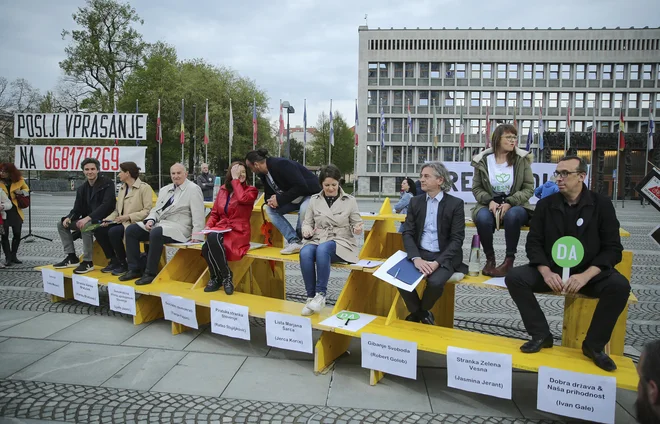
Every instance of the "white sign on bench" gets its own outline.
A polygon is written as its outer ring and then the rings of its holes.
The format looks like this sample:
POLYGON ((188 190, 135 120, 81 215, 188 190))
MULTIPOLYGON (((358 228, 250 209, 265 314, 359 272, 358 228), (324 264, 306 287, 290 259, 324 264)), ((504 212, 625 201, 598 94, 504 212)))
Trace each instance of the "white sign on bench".
POLYGON ((191 328, 198 329, 198 325, 196 315, 196 308, 194 300, 162 293, 161 297, 164 315, 164 319, 184 325, 191 328))
POLYGON ((61 297, 65 297, 65 293, 63 276, 63 272, 56 271, 49 269, 44 268, 42 271, 42 278, 44 291, 49 294, 61 297))
POLYGON ((250 341, 250 328, 248 316, 249 310, 248 306, 237 305, 229 303, 212 300, 210 301, 211 317, 211 330, 213 333, 246 340, 250 341))
POLYGON ((361 364, 363 368, 381 371, 386 373, 416 380, 417 374, 417 343, 368 333, 362 333, 361 338, 361 343, 362 359, 361 364))
POLYGON ((512 391, 512 356, 508 354, 484 352, 448 346, 447 353, 447 366, 448 386, 463 390, 497 397, 505 399, 511 399, 512 391))
POLYGON ((108 286, 109 299, 110 309, 114 311, 135 316, 136 314, 136 306, 135 289, 132 287, 114 283, 109 283, 108 286))
POLYGON ((73 291, 74 299, 95 306, 99 306, 99 302, 98 279, 87 277, 81 275, 73 274, 72 279, 73 291))
POLYGON ((267 311, 265 318, 266 324, 267 346, 308 353, 313 353, 312 338, 312 328, 310 318, 267 311))

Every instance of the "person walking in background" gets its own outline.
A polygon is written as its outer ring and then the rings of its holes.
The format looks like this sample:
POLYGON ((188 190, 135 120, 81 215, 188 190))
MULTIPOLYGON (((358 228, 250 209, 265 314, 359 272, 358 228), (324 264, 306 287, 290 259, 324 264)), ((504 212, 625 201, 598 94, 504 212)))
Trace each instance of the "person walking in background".
POLYGON ((5 265, 9 266, 13 264, 20 264, 23 262, 18 259, 17 254, 20 243, 22 227, 25 217, 19 201, 19 197, 24 196, 28 196, 29 188, 19 170, 11 163, 2 163, 0 166, 0 186, 11 202, 14 207, 6 209, 6 217, 3 221, 4 233, 1 238, 2 248, 5 253, 5 265), (10 246, 9 237, 9 228, 12 232, 12 240, 10 246))
MULTIPOLYGON (((5 194, 4 190, 0 190, 0 236, 5 236, 4 221, 7 216, 6 211, 12 209, 13 205, 9 197, 5 194)), ((5 268, 5 264, 0 261, 0 269, 5 268)))
POLYGON ((149 184, 141 181, 139 177, 139 167, 133 162, 124 162, 119 165, 120 169, 119 176, 122 185, 118 195, 116 206, 113 212, 104 219, 102 224, 93 232, 110 264, 100 271, 117 275, 121 275, 128 271, 124 241, 125 229, 131 224, 143 221, 151 210, 153 203, 152 197, 153 191, 149 184))
POLYGON ((300 263, 307 294, 307 300, 301 314, 306 317, 319 312, 325 307, 327 288, 332 262, 343 261, 353 263, 357 262, 359 249, 354 235, 362 234, 363 224, 355 198, 344 193, 339 183, 341 176, 339 169, 333 165, 326 165, 320 169, 319 180, 322 187, 322 192, 313 195, 310 200, 302 227, 302 234, 304 238, 304 245, 300 252, 300 263))
POLYGON ((209 173, 209 167, 207 163, 202 163, 200 169, 201 167, 201 172, 196 179, 196 183, 200 188, 202 190, 203 196, 205 202, 209 202, 213 201, 213 195, 215 180, 215 176, 209 173))
POLYGON ((257 188, 247 184, 246 164, 236 161, 231 164, 225 179, 225 183, 220 189, 206 224, 205 230, 232 230, 224 233, 208 233, 202 249, 202 254, 208 265, 211 278, 203 291, 208 292, 217 291, 222 285, 227 295, 234 294, 233 275, 228 265, 228 261, 237 261, 243 258, 250 248, 251 229, 250 224, 251 211, 258 194, 257 188))
POLYGON ((513 266, 522 227, 528 223, 532 207, 529 202, 534 192, 534 178, 531 168, 532 156, 529 152, 516 147, 517 129, 511 124, 502 124, 497 127, 493 135, 493 147, 488 149, 473 157, 471 165, 475 168, 472 191, 477 202, 471 212, 486 258, 486 264, 482 271, 485 276, 504 277, 513 266), (502 224, 505 229, 506 256, 502 264, 496 267, 496 257, 493 244, 493 234, 502 224))
MULTIPOLYGON (((394 207, 395 213, 407 214, 408 206, 410 202, 411 198, 417 195, 417 191, 416 186, 414 182, 411 178, 405 178, 401 184, 401 189, 400 200, 396 203, 394 207)), ((399 232, 403 232, 403 223, 400 224, 399 232)))

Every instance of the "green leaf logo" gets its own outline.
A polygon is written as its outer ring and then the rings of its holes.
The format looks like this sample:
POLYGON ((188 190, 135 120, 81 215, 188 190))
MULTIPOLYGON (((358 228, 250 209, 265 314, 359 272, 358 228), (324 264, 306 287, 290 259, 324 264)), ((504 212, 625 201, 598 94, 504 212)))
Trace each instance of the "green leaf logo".
POLYGON ((511 177, 510 174, 506 174, 505 173, 501 174, 497 174, 496 176, 496 180, 501 183, 506 183, 510 178, 511 177))

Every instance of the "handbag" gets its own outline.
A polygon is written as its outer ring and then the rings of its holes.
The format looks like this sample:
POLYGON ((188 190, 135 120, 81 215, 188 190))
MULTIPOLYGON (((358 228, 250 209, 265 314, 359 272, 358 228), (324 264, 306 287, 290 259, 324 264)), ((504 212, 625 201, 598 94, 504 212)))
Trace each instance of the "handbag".
POLYGON ((17 206, 22 209, 24 209, 30 207, 30 196, 26 195, 15 193, 16 203, 17 201, 17 206))

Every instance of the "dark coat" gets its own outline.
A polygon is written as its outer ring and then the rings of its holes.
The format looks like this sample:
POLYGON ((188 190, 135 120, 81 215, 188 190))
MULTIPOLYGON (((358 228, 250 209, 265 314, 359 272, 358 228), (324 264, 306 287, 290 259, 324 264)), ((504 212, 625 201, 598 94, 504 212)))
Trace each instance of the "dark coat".
MULTIPOLYGON (((320 192, 322 189, 317 177, 310 171, 302 165, 297 162, 283 158, 277 158, 269 157, 266 160, 268 170, 276 184, 284 193, 276 195, 278 208, 290 203, 294 200, 301 196, 307 197, 320 192)), ((265 199, 269 199, 275 193, 268 183, 266 175, 260 174, 259 177, 264 185, 265 199)))
POLYGON ((109 179, 99 175, 93 187, 86 181, 77 189, 74 207, 66 217, 76 221, 89 215, 94 223, 101 221, 113 212, 116 206, 115 189, 114 183, 109 179), (88 196, 91 189, 91 198, 88 196))
MULTIPOLYGON (((467 273, 467 267, 463 262, 463 254, 462 247, 465 237, 465 222, 464 201, 445 192, 438 206, 437 222, 438 232, 438 241, 441 249, 435 261, 441 266, 452 271, 467 273)), ((422 233, 426 217, 426 194, 412 197, 408 208, 408 212, 403 227, 403 244, 409 259, 421 256, 419 252, 422 233)))
POLYGON ((224 185, 221 186, 208 219, 206 226, 211 229, 223 229, 230 228, 233 230, 224 234, 223 246, 225 247, 227 259, 229 261, 236 261, 242 259, 249 250, 251 233, 250 220, 252 211, 258 192, 256 188, 245 184, 241 184, 239 180, 233 179, 231 182, 233 190, 227 209, 227 213, 225 213, 225 207, 229 193, 224 185))
POLYGON ((566 222, 564 197, 560 192, 540 200, 537 204, 532 219, 526 245, 526 252, 531 265, 535 266, 544 265, 550 267, 552 271, 560 275, 562 274, 562 268, 555 264, 552 258, 552 247, 556 240, 563 236, 574 236, 581 242, 584 248, 584 258, 579 265, 571 269, 571 274, 581 273, 591 266, 598 266, 602 271, 595 279, 605 278, 615 272, 614 267, 621 261, 623 248, 621 243, 619 230, 620 226, 614 208, 610 199, 589 190, 583 184, 583 190, 577 206, 578 212, 576 222, 566 222), (582 225, 578 227, 577 222, 580 217, 583 221, 582 225))

